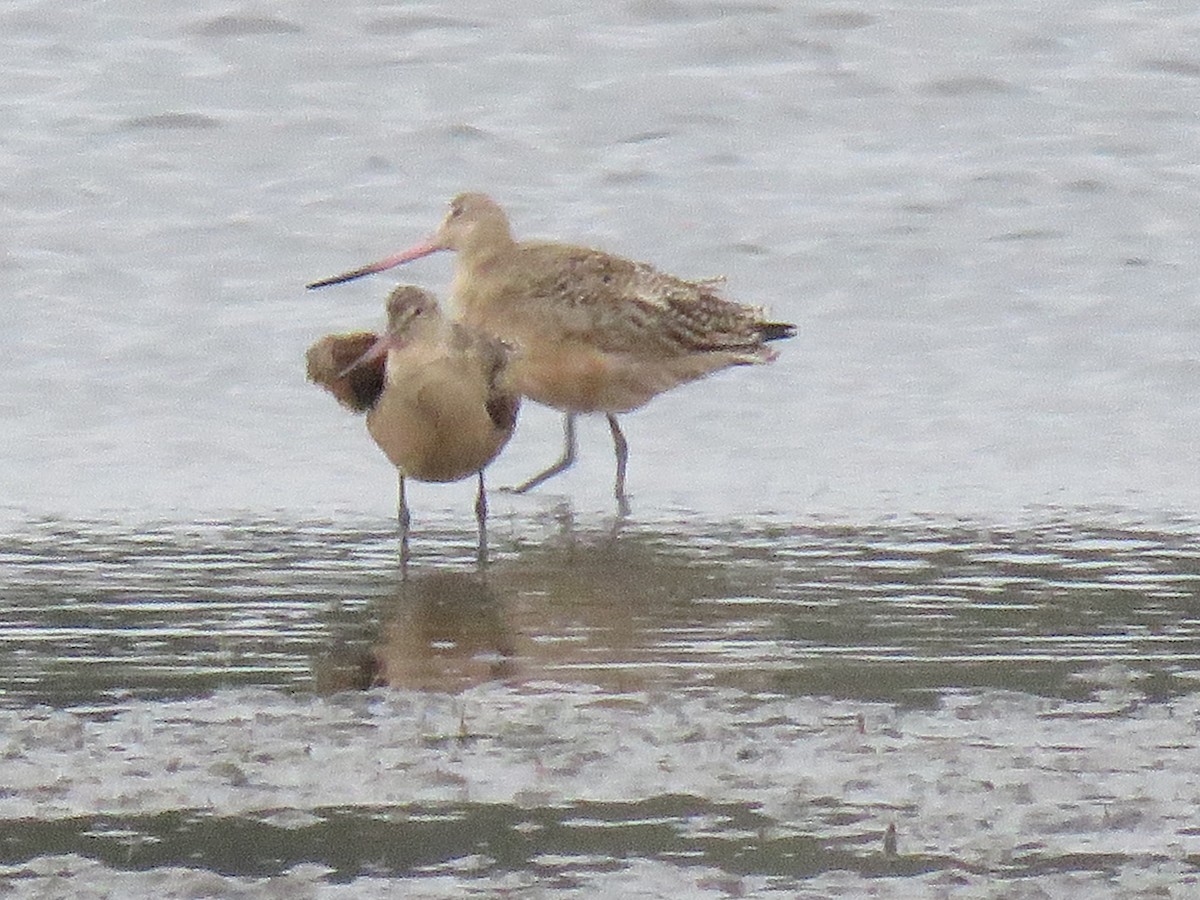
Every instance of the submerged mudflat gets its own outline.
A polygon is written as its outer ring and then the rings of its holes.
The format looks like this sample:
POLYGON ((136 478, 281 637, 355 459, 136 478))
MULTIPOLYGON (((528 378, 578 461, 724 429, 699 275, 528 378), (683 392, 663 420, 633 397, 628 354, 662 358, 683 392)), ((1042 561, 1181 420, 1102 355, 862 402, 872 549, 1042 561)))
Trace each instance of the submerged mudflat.
POLYGON ((24 892, 63 886, 134 897, 299 890, 313 896, 381 896, 403 884, 418 896, 548 889, 633 896, 876 893, 886 896, 993 895, 999 883, 1064 893, 1122 886, 1123 896, 1143 896, 1200 878, 1194 808, 1200 787, 1200 704, 1195 693, 1200 643, 1192 602, 1200 555, 1186 531, 1099 528, 1064 520, 1011 532, 917 522, 898 527, 594 526, 528 521, 539 541, 501 541, 483 573, 471 566, 470 529, 435 528, 403 580, 390 533, 256 521, 230 525, 34 527, 0 541, 5 578, 0 829, 5 881, 24 892))

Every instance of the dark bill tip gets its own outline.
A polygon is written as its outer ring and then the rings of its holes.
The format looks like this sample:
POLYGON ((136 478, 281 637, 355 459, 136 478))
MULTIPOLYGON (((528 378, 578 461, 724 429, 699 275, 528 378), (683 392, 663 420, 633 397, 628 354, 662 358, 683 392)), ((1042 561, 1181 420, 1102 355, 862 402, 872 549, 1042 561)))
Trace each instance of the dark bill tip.
POLYGON ((342 274, 315 281, 307 284, 306 289, 314 289, 344 283, 371 274, 376 270, 372 267, 368 266, 342 274))

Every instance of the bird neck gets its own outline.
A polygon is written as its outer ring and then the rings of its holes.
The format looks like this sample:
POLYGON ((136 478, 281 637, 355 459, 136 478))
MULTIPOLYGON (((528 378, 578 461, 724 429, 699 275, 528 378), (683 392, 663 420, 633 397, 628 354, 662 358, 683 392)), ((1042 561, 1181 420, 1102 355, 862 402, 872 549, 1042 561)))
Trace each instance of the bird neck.
POLYGON ((481 274, 501 266, 512 256, 516 246, 507 222, 502 217, 479 221, 472 230, 467 241, 458 249, 460 265, 472 272, 481 274))

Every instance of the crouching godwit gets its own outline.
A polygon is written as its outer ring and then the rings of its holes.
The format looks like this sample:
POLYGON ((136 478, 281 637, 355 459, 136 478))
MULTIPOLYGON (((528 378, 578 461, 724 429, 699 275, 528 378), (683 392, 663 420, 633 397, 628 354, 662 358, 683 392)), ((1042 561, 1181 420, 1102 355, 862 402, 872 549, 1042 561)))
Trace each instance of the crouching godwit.
POLYGON ((794 325, 768 321, 761 310, 719 297, 715 280, 689 281, 660 272, 653 267, 596 250, 550 242, 514 241, 506 213, 489 197, 480 193, 464 193, 453 199, 445 219, 429 239, 401 253, 344 274, 309 284, 309 289, 339 283, 390 268, 445 249, 458 252, 451 297, 463 321, 516 346, 513 381, 522 395, 565 412, 565 449, 558 462, 512 489, 522 493, 572 466, 575 453, 575 417, 577 413, 604 412, 613 437, 617 464, 615 493, 624 511, 627 444, 615 416, 641 407, 657 394, 730 366, 771 362, 778 355, 764 343, 794 335, 794 325))
POLYGON ((432 295, 416 287, 398 286, 387 299, 388 326, 382 335, 366 332, 325 336, 308 349, 306 358, 308 379, 329 390, 343 405, 357 412, 366 412, 368 432, 399 472, 399 514, 402 559, 407 560, 410 517, 405 490, 405 477, 432 482, 452 482, 477 473, 479 485, 475 508, 479 529, 479 559, 486 558, 486 496, 483 471, 511 438, 519 405, 519 395, 511 385, 508 348, 498 340, 444 317, 432 295))

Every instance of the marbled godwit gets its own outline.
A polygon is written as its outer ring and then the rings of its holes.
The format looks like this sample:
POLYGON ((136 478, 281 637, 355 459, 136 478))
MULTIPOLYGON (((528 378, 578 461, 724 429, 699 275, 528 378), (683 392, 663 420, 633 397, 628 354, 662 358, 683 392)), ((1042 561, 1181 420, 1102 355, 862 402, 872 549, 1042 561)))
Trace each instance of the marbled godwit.
POLYGON ((334 284, 391 268, 444 249, 459 253, 451 292, 461 320, 516 346, 514 381, 521 394, 565 412, 565 449, 558 462, 512 489, 523 493, 573 465, 575 451, 575 417, 577 413, 604 412, 611 430, 617 461, 615 493, 624 511, 627 444, 615 416, 639 408, 657 394, 729 366, 770 362, 778 356, 764 342, 793 336, 794 325, 767 321, 760 309, 735 303, 718 296, 715 280, 689 281, 660 272, 651 266, 592 249, 555 243, 514 241, 507 215, 490 197, 476 192, 455 197, 443 222, 429 239, 403 252, 345 274, 311 283, 309 289, 334 284))
POLYGON ((402 556, 406 560, 410 517, 405 494, 405 477, 434 482, 451 482, 478 473, 478 491, 475 509, 480 533, 480 559, 486 557, 486 498, 483 471, 512 436, 520 397, 510 385, 509 350, 502 342, 444 317, 432 295, 416 287, 398 286, 387 300, 388 323, 383 336, 367 332, 326 336, 309 348, 306 358, 308 379, 328 389, 345 406, 357 412, 366 412, 368 432, 399 471, 399 510, 402 556))

